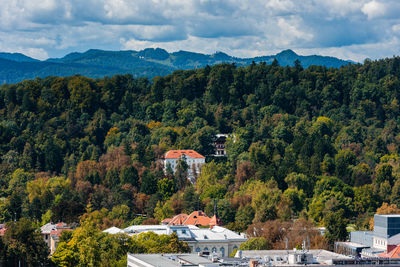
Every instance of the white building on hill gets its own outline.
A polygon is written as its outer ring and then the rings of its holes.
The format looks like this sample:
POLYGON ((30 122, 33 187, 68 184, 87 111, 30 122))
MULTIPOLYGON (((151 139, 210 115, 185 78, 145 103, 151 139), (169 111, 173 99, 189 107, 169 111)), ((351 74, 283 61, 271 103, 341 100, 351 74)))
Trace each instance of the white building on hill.
POLYGON ((175 174, 177 166, 179 160, 185 161, 188 166, 188 178, 193 184, 195 181, 195 177, 200 173, 202 165, 205 163, 205 157, 197 152, 193 150, 170 150, 164 154, 163 160, 164 168, 164 172, 166 173, 169 165, 175 174))

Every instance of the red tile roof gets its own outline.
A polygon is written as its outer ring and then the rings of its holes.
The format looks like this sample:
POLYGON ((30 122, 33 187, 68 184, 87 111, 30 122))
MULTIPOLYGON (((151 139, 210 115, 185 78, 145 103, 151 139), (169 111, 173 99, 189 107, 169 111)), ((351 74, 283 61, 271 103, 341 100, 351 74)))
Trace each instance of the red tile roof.
POLYGON ((169 224, 167 223, 171 222, 172 218, 167 218, 163 220, 160 222, 163 224, 169 224))
POLYGON ((222 222, 220 218, 216 217, 216 215, 214 215, 210 220, 210 221, 209 225, 212 226, 218 225, 216 226, 222 225, 222 222))
POLYGON ((397 245, 396 247, 389 251, 387 251, 378 255, 379 257, 388 258, 400 258, 400 245, 397 245))
POLYGON ((169 221, 168 225, 183 225, 183 222, 187 219, 188 215, 183 213, 181 214, 179 214, 175 216, 169 221))
POLYGON ((165 152, 164 158, 167 159, 175 159, 179 158, 183 155, 185 155, 192 158, 206 158, 197 152, 193 150, 171 150, 166 153, 165 152))
POLYGON ((207 214, 202 211, 195 211, 188 215, 183 213, 175 216, 171 219, 166 219, 162 221, 165 223, 169 220, 169 221, 168 225, 202 225, 200 226, 222 225, 222 223, 221 219, 216 217, 215 215, 211 218, 206 215, 207 214))
POLYGON ((204 212, 200 211, 193 211, 184 222, 183 224, 186 225, 197 225, 208 226, 210 222, 210 219, 204 212))

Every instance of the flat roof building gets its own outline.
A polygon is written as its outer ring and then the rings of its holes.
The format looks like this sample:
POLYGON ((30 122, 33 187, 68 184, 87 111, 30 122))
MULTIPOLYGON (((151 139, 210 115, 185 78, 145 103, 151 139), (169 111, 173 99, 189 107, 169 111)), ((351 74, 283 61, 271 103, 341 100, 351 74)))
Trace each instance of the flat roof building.
MULTIPOLYGON (((186 241, 192 252, 201 253, 213 253, 222 257, 225 257, 231 254, 234 250, 239 248, 241 243, 242 243, 248 240, 243 234, 239 234, 223 227, 215 226, 212 229, 208 228, 202 228, 192 225, 134 225, 121 230, 130 235, 134 235, 151 231, 159 235, 176 233, 180 241, 186 241)), ((119 233, 118 229, 110 228, 102 232, 115 233, 119 233)))
POLYGON ((373 257, 371 258, 379 257, 383 255, 393 255, 389 253, 400 244, 400 214, 374 214, 374 231, 355 231, 350 233, 350 242, 335 242, 335 251, 347 255, 366 257, 373 257))
POLYGON ((132 254, 128 253, 127 258, 127 266, 130 267, 153 267, 151 266, 158 267, 160 266, 165 267, 170 267, 193 266, 206 266, 210 267, 215 266, 220 266, 217 264, 213 264, 212 260, 211 260, 206 257, 202 257, 196 254, 132 254))

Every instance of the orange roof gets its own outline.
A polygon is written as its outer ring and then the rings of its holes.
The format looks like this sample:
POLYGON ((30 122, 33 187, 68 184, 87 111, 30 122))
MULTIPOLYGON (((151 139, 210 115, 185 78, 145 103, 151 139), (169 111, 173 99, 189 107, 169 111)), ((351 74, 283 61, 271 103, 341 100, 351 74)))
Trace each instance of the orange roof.
POLYGON ((63 222, 60 222, 56 224, 56 228, 69 228, 67 224, 63 222))
POLYGON ((71 229, 63 229, 61 230, 54 230, 50 232, 50 235, 53 236, 57 237, 57 238, 61 235, 63 231, 74 231, 71 229))
POLYGON ((218 225, 222 225, 222 222, 220 218, 216 217, 216 215, 214 215, 210 220, 209 226, 210 225, 211 227, 211 225, 213 226, 218 225))
POLYGON ((197 225, 208 226, 210 223, 210 219, 204 212, 200 211, 193 211, 184 222, 183 224, 186 225, 197 225))
POLYGON ((161 223, 165 224, 169 224, 167 223, 171 222, 172 218, 167 218, 163 220, 162 219, 161 223))
POLYGON ((387 251, 378 255, 379 257, 388 258, 400 258, 400 245, 396 245, 398 246, 395 246, 395 248, 389 251, 387 251))
POLYGON ((167 159, 174 159, 179 158, 183 155, 185 155, 192 158, 206 158, 197 152, 193 150, 171 150, 166 153, 165 152, 164 158, 167 159))
POLYGON ((181 214, 179 214, 175 216, 169 221, 168 225, 183 225, 183 222, 187 219, 188 215, 183 213, 181 214))
POLYGON ((210 223, 210 219, 204 212, 200 211, 194 211, 189 215, 182 213, 184 214, 179 214, 173 217, 169 223, 167 224, 170 225, 197 225, 208 226, 210 223))

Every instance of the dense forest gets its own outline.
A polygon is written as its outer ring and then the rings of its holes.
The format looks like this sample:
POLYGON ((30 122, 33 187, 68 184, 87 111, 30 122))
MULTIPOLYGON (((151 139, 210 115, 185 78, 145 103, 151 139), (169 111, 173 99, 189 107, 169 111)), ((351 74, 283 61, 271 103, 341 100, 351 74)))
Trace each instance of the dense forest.
MULTIPOLYGON (((260 225, 271 225, 301 223, 310 226, 325 226, 327 230, 325 237, 329 242, 346 238, 346 225, 351 224, 357 229, 369 228, 369 218, 381 207, 400 205, 400 57, 387 59, 344 66, 338 69, 319 66, 302 67, 298 60, 293 66, 282 67, 275 61, 270 65, 263 63, 240 67, 230 64, 222 64, 195 70, 176 71, 169 75, 152 79, 134 78, 130 75, 117 75, 110 78, 94 79, 81 76, 63 77, 51 77, 2 85, 0 91, 0 222, 31 220, 37 226, 53 221, 63 221, 68 223, 91 222, 100 230, 112 226, 124 226, 143 223, 156 223, 175 214, 201 209, 212 215, 216 199, 218 213, 226 227, 238 231, 249 229, 255 234, 260 225), (208 158, 194 186, 186 180, 187 168, 182 162, 175 173, 164 174, 159 159, 169 149, 194 149, 208 158), (212 140, 217 133, 229 134, 226 158, 213 158, 212 140)), ((280 240, 264 233, 259 233, 271 242, 280 240)))

